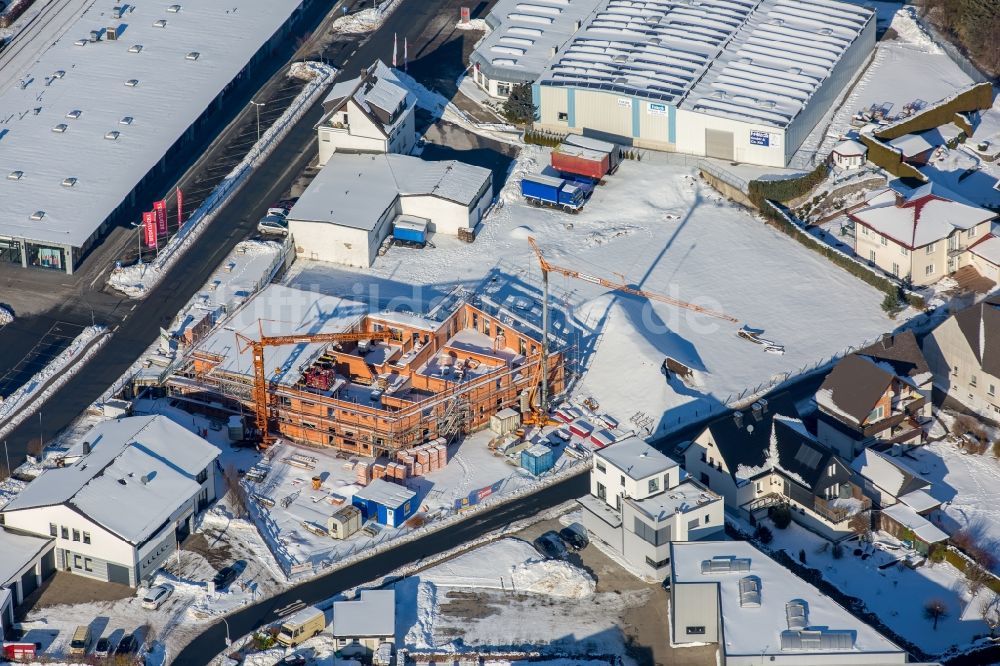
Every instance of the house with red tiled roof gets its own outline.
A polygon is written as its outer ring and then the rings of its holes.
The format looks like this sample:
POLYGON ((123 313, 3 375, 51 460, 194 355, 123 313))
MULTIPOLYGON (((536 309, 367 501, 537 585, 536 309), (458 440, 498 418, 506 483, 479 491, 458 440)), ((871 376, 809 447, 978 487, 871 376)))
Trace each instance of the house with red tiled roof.
POLYGON ((888 188, 876 192, 860 207, 848 213, 855 226, 854 250, 858 257, 899 278, 909 278, 915 286, 929 285, 965 266, 977 267, 969 248, 991 236, 991 225, 997 214, 962 199, 959 195, 931 183, 904 193, 888 188))

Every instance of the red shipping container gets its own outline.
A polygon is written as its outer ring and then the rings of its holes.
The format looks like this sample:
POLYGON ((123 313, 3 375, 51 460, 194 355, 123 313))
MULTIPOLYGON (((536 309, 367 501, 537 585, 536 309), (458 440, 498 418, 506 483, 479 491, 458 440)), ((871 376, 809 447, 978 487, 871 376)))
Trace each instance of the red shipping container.
POLYGON ((551 166, 561 173, 582 176, 598 181, 602 179, 609 171, 609 158, 608 154, 576 146, 563 144, 555 148, 551 154, 551 166))
POLYGON ((593 426, 585 420, 579 420, 572 423, 568 426, 569 431, 575 435, 582 437, 588 436, 593 430, 593 426))

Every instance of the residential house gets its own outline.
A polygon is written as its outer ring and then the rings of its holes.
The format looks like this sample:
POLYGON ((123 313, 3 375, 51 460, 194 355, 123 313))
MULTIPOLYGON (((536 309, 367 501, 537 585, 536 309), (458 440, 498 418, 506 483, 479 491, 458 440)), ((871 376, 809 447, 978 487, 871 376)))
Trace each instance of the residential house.
POLYGON ((917 495, 904 498, 899 502, 877 512, 878 528, 904 541, 910 541, 917 552, 926 555, 932 546, 946 542, 949 536, 927 517, 941 505, 924 491, 917 491, 917 495), (913 505, 909 503, 914 500, 913 505))
POLYGON ((646 577, 661 579, 668 573, 670 542, 717 537, 724 529, 724 504, 720 497, 692 479, 681 480, 679 465, 638 437, 630 437, 595 451, 592 461, 591 478, 591 493, 578 500, 583 508, 582 522, 592 539, 598 539, 622 557, 633 569, 646 577))
POLYGON ((990 233, 969 247, 969 251, 972 265, 980 275, 995 283, 1000 285, 1000 237, 990 233))
POLYGON ((907 664, 907 653, 827 596, 746 541, 702 541, 671 544, 670 628, 672 644, 717 643, 719 666, 770 664, 793 666, 832 665, 833 666, 907 664))
POLYGON ((416 98, 399 79, 395 72, 380 61, 376 61, 356 78, 336 83, 322 103, 324 114, 317 126, 319 149, 319 165, 323 167, 336 151, 392 153, 410 153, 414 147, 416 140, 414 123, 416 98))
POLYGON ((99 424, 68 452, 64 466, 45 470, 2 510, 3 523, 10 529, 55 539, 55 567, 83 576, 136 587, 149 579, 192 530, 196 516, 216 498, 214 466, 220 452, 218 448, 162 415, 124 418, 99 424))
POLYGON ((993 296, 952 315, 923 339, 923 350, 933 374, 933 387, 966 407, 994 420, 1000 420, 1000 296, 993 296))
POLYGON ((384 590, 361 590, 356 600, 333 602, 333 619, 331 631, 339 652, 346 654, 371 655, 384 643, 395 643, 395 592, 392 588, 384 590))
POLYGON ((856 169, 864 166, 867 158, 867 146, 856 139, 846 139, 838 144, 831 150, 830 160, 833 165, 838 168, 844 170, 856 169))
POLYGON ((855 226, 854 251, 858 257, 901 279, 907 279, 917 286, 929 285, 965 266, 974 266, 970 246, 990 234, 991 222, 998 215, 961 199, 957 195, 931 183, 904 193, 888 188, 875 192, 864 204, 848 213, 855 226))
POLYGON ((839 538, 850 533, 849 523, 851 516, 870 508, 870 501, 853 481, 850 468, 834 451, 816 440, 800 419, 775 413, 779 410, 794 414, 790 400, 780 398, 777 411, 763 399, 746 411, 737 411, 712 422, 685 449, 685 468, 691 476, 724 498, 726 505, 748 516, 758 516, 774 505, 789 505, 795 520, 829 538, 839 538))
POLYGON ((817 416, 817 439, 846 460, 851 460, 867 447, 881 443, 924 444, 925 437, 922 425, 931 417, 931 401, 932 375, 915 336, 910 330, 896 335, 887 335, 872 345, 842 358, 827 376, 815 396, 819 412, 817 416))
POLYGON ((877 508, 887 507, 911 497, 910 501, 924 505, 926 492, 931 486, 931 482, 922 476, 908 464, 907 459, 902 456, 899 448, 894 447, 884 452, 873 449, 867 449, 861 452, 850 466, 859 475, 864 493, 871 498, 877 508))
POLYGON ((19 533, 0 528, 0 599, 0 640, 12 626, 15 620, 14 610, 47 579, 55 572, 54 539, 19 533))

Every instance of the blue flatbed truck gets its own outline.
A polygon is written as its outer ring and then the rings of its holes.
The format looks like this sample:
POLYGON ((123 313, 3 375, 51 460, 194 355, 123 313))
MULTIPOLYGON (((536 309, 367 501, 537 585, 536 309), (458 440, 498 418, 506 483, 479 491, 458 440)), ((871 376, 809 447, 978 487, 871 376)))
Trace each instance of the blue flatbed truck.
POLYGON ((563 209, 568 212, 577 212, 583 208, 592 189, 583 183, 569 181, 545 175, 536 174, 525 176, 521 182, 521 194, 530 203, 537 206, 546 205, 563 209))

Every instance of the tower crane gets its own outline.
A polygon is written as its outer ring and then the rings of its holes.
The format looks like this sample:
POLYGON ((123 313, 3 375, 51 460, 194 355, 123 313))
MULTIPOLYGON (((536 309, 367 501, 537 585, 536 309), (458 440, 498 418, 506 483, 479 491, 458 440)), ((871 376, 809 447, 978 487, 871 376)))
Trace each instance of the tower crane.
POLYGON ((554 272, 564 276, 596 284, 612 290, 639 296, 667 304, 672 306, 689 310, 715 318, 739 324, 739 320, 727 314, 664 295, 634 288, 624 283, 619 283, 572 269, 551 264, 543 255, 541 250, 533 237, 528 237, 528 241, 538 260, 542 273, 543 283, 542 314, 541 375, 541 396, 539 408, 544 415, 548 410, 548 351, 549 321, 548 300, 549 274, 554 272))
POLYGON ((362 340, 390 340, 394 337, 390 331, 368 332, 346 332, 274 336, 265 336, 258 320, 260 331, 260 339, 253 339, 236 331, 240 354, 248 349, 252 350, 254 377, 252 394, 253 398, 256 424, 261 433, 261 448, 267 448, 275 441, 268 431, 268 401, 267 380, 264 362, 264 348, 293 344, 354 342, 362 340))

